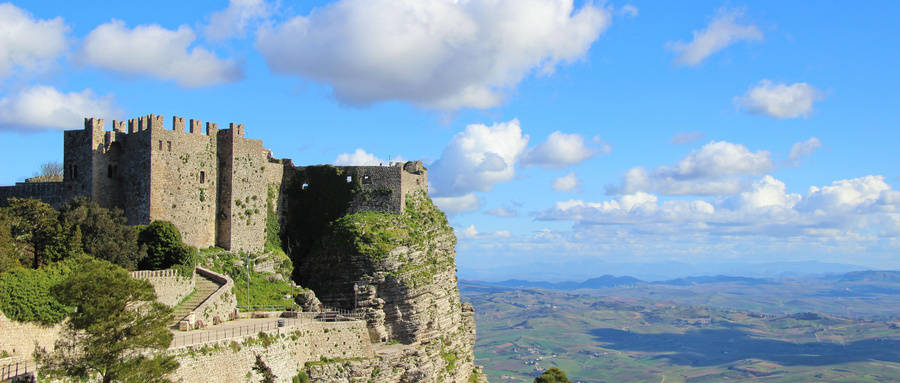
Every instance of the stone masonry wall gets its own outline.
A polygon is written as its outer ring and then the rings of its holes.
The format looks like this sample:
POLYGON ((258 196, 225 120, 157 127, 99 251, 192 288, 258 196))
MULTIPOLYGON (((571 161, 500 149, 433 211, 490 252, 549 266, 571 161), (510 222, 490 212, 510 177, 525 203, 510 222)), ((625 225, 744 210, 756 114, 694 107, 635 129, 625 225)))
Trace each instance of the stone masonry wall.
POLYGON ((344 322, 328 323, 315 322, 304 324, 301 328, 282 330, 280 334, 276 332, 270 332, 272 341, 267 345, 258 338, 254 339, 217 342, 186 349, 173 350, 181 367, 170 377, 174 381, 181 381, 185 383, 200 382, 226 382, 261 381, 261 376, 252 369, 255 363, 255 356, 260 355, 262 359, 277 377, 277 382, 288 382, 302 370, 307 362, 317 362, 323 358, 340 360, 363 359, 374 357, 364 322, 344 322))
POLYGON ((0 187, 0 203, 8 198, 30 198, 39 199, 57 208, 61 206, 64 202, 64 186, 62 182, 28 182, 24 183, 16 183, 15 186, 0 187))
POLYGON ((52 326, 44 326, 37 324, 13 321, 0 312, 0 352, 5 351, 14 356, 18 356, 30 360, 35 347, 35 343, 42 347, 52 349, 58 337, 63 325, 59 324, 52 326))
POLYGON ((243 125, 232 125, 231 129, 219 133, 225 135, 224 140, 220 137, 219 144, 231 145, 231 154, 225 161, 231 161, 230 172, 230 185, 223 185, 220 191, 221 203, 229 205, 230 209, 224 209, 230 227, 229 240, 230 250, 257 251, 262 250, 265 240, 266 198, 268 190, 267 167, 269 163, 269 152, 262 147, 262 141, 243 138, 243 125))
MULTIPOLYGON (((150 142, 151 163, 150 220, 163 220, 172 222, 180 229, 184 242, 200 248, 215 245, 217 194, 217 137, 203 134, 199 128, 190 133, 185 131, 184 118, 173 117, 173 130, 152 126, 150 142)), ((192 120, 192 124, 200 124, 192 120)))
POLYGON ((193 276, 189 277, 181 277, 176 270, 170 269, 165 270, 151 270, 135 271, 130 273, 131 278, 148 280, 153 287, 156 293, 158 302, 170 307, 174 307, 193 291, 195 287, 195 281, 193 276))

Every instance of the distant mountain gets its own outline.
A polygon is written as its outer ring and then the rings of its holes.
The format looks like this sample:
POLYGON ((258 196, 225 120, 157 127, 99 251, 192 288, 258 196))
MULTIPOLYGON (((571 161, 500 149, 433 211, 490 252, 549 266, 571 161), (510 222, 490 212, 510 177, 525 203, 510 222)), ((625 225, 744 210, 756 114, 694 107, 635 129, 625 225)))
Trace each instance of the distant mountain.
POLYGON ((552 262, 545 259, 537 260, 508 259, 501 256, 486 262, 483 258, 463 257, 458 260, 460 278, 468 280, 507 281, 512 280, 539 281, 548 281, 552 283, 565 283, 564 281, 586 280, 597 275, 626 275, 645 281, 663 281, 697 276, 723 275, 756 278, 774 278, 788 276, 809 276, 831 274, 839 274, 870 269, 862 266, 814 261, 802 261, 755 263, 732 262, 724 263, 693 264, 673 261, 646 263, 618 263, 598 261, 592 258, 578 257, 554 258, 552 262))
POLYGON ((645 282, 636 278, 625 276, 620 277, 609 275, 602 275, 604 276, 589 279, 582 282, 574 282, 570 281, 562 282, 528 281, 526 280, 514 279, 497 282, 489 282, 477 281, 473 283, 514 288, 534 288, 559 290, 595 289, 639 284, 645 282))
POLYGON ((761 278, 743 277, 735 276, 718 275, 714 276, 700 276, 680 278, 665 281, 653 282, 651 284, 686 286, 691 285, 715 283, 741 283, 753 285, 769 284, 773 284, 774 282, 770 280, 761 278))
POLYGON ((859 271, 847 273, 840 276, 839 281, 842 282, 889 282, 900 283, 900 271, 877 271, 870 270, 866 271, 859 271))

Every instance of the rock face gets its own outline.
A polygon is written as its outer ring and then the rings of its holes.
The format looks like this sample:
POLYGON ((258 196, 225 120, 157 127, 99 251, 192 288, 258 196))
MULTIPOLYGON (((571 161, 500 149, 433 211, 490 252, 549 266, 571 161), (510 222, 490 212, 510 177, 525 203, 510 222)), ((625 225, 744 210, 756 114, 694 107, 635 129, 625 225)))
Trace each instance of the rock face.
POLYGON ((401 214, 363 212, 347 215, 332 222, 320 242, 299 264, 301 285, 312 289, 324 305, 365 311, 371 340, 376 346, 376 357, 353 362, 338 369, 326 364, 311 366, 308 372, 313 381, 332 382, 354 381, 362 377, 380 382, 459 382, 478 381, 484 378, 474 364, 475 323, 472 306, 460 302, 455 267, 455 237, 443 213, 435 207, 424 192, 407 194, 405 211, 401 214))

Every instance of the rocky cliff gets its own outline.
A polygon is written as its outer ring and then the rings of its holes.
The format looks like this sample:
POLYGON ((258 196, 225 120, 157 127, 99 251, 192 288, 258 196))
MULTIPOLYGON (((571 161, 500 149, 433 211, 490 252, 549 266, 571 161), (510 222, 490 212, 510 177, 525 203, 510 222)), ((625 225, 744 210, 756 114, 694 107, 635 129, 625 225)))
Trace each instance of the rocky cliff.
POLYGON ((457 382, 480 381, 484 379, 474 363, 475 322, 471 306, 460 302, 456 276, 455 251, 456 238, 443 213, 435 207, 423 191, 407 195, 405 211, 401 214, 363 212, 346 215, 331 222, 318 242, 298 264, 300 284, 313 290, 325 305, 365 311, 371 340, 376 346, 375 357, 337 364, 322 363, 306 367, 312 381, 341 382, 361 380, 384 382, 457 382))

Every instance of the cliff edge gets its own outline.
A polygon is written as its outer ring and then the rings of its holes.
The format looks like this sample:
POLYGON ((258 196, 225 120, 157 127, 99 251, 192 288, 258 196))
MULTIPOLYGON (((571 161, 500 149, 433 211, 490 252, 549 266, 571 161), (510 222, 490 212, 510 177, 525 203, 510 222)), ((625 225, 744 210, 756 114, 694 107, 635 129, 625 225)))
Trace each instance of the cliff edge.
POLYGON ((453 382, 486 381, 474 362, 475 324, 472 306, 461 302, 457 286, 455 255, 456 238, 444 215, 423 191, 406 195, 405 210, 400 214, 362 212, 346 215, 331 222, 318 242, 298 265, 300 284, 313 290, 321 301, 327 305, 364 311, 367 320, 370 339, 375 346, 375 357, 338 364, 320 363, 306 366, 312 381, 335 382, 356 380, 365 377, 367 381, 390 382, 453 382))

